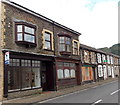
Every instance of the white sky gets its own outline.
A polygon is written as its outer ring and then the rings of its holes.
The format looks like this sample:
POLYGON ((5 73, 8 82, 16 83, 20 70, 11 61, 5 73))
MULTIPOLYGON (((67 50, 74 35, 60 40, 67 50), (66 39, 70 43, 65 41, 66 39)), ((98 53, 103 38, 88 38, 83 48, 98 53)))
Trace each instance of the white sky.
POLYGON ((79 32, 83 34, 80 37, 80 43, 81 43, 94 47, 98 48, 105 47, 110 47, 114 44, 118 43, 118 1, 120 0, 11 0, 34 11, 51 19, 74 30, 79 32))

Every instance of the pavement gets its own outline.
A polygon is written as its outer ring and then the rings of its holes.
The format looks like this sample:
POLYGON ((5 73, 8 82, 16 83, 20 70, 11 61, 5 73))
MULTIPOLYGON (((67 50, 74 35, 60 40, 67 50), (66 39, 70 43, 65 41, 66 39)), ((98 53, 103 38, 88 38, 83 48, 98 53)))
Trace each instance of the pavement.
POLYGON ((12 105, 10 103, 22 103, 29 105, 27 104, 31 104, 46 100, 60 96, 72 93, 86 89, 101 85, 107 83, 109 83, 113 81, 118 80, 118 78, 110 78, 106 80, 102 80, 98 82, 95 82, 82 85, 78 85, 73 87, 57 90, 59 91, 54 91, 44 92, 41 94, 37 94, 33 95, 20 98, 11 99, 4 101, 0 102, 3 103, 5 103, 5 104, 6 105, 6 103, 8 103, 10 104, 8 105, 12 105))

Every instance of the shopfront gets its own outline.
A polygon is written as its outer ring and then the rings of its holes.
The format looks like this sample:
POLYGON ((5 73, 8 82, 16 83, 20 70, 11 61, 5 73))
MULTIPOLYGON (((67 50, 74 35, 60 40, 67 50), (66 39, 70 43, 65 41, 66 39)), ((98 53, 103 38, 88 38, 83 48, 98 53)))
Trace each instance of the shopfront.
POLYGON ((5 88, 4 93, 6 97, 8 94, 9 93, 20 92, 24 90, 25 91, 33 90, 37 89, 41 89, 41 91, 52 90, 54 90, 54 77, 53 62, 53 58, 50 56, 44 56, 29 54, 24 53, 10 52, 10 56, 9 63, 8 65, 5 64, 5 82, 4 86, 5 88), (48 75, 49 74, 51 75, 48 75), (48 85, 45 85, 46 84, 48 85))
POLYGON ((80 74, 79 67, 79 63, 77 63, 73 61, 72 62, 68 60, 57 60, 56 65, 56 72, 57 76, 56 77, 57 89, 63 88, 66 87, 74 86, 75 85, 80 84, 80 74))
POLYGON ((89 65, 83 65, 82 68, 82 82, 87 83, 87 82, 91 82, 95 80, 95 66, 89 65))

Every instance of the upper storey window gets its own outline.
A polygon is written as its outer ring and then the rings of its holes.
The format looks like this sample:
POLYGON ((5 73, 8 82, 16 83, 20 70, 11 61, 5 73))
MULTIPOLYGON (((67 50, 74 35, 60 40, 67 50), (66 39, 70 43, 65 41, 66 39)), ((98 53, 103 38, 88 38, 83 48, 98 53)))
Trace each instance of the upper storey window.
POLYGON ((16 30, 15 28, 16 36, 16 41, 18 42, 22 42, 23 43, 24 42, 28 44, 36 44, 36 37, 35 33, 36 31, 36 27, 33 25, 23 22, 17 22, 19 23, 15 23, 15 26, 16 30))
POLYGON ((54 50, 54 48, 53 43, 54 45, 53 40, 53 32, 49 31, 50 30, 43 29, 42 33, 43 35, 43 49, 50 50, 54 50))
POLYGON ((73 54, 75 55, 79 55, 79 41, 75 40, 73 40, 73 54))
POLYGON ((71 43, 71 39, 69 37, 61 36, 59 38, 59 51, 71 52, 69 51, 71 51, 70 47, 71 43))

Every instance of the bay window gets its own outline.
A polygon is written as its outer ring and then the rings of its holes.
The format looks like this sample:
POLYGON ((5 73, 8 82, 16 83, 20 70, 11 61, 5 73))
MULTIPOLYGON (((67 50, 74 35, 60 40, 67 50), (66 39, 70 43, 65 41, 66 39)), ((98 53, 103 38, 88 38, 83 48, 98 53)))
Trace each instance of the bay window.
POLYGON ((35 34, 36 30, 36 26, 23 22, 16 22, 15 25, 15 29, 16 39, 17 44, 18 43, 27 44, 25 43, 35 45, 36 43, 36 35, 35 34))
POLYGON ((64 36, 60 36, 59 39, 59 51, 63 52, 61 51, 70 52, 71 52, 71 47, 70 49, 71 43, 71 38, 64 36))

